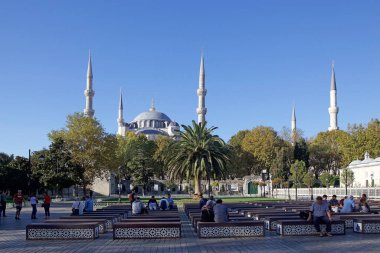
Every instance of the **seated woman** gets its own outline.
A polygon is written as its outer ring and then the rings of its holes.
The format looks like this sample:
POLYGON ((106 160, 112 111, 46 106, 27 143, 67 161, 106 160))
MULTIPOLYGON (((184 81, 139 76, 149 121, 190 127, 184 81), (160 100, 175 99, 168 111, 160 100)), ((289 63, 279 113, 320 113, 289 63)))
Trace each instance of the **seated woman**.
POLYGON ((359 207, 359 212, 364 213, 368 213, 370 212, 370 208, 365 198, 361 198, 360 200, 359 207))
POLYGON ((148 204, 149 211, 150 210, 157 210, 158 204, 156 198, 155 200, 155 196, 153 196, 149 199, 148 204))
POLYGON ((211 200, 208 200, 206 204, 202 207, 201 212, 201 222, 214 222, 214 218, 213 203, 211 200))

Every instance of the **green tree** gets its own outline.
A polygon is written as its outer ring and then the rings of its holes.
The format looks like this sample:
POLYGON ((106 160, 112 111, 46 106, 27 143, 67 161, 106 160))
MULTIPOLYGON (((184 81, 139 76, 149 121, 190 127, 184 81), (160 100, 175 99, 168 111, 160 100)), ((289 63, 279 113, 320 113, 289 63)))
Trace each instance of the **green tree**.
MULTIPOLYGON (((242 144, 242 149, 252 154, 257 161, 258 161, 260 170, 265 169, 269 172, 271 168, 276 157, 276 149, 285 146, 284 142, 271 127, 260 126, 255 128, 245 135, 242 144)), ((256 173, 260 173, 260 171, 256 171, 256 173)))
POLYGON ((313 193, 312 188, 314 184, 315 180, 314 173, 311 171, 307 172, 303 177, 303 183, 306 185, 309 190, 309 194, 311 198, 312 201, 313 199, 313 193))
POLYGON ((76 113, 68 116, 67 121, 66 128, 56 131, 52 131, 49 135, 50 140, 53 142, 60 138, 66 142, 71 153, 73 163, 77 164, 82 167, 83 171, 81 182, 85 194, 89 184, 90 186, 96 177, 102 178, 111 171, 116 171, 118 162, 116 155, 117 145, 117 141, 115 136, 107 134, 100 123, 94 118, 87 117, 80 113, 76 113))
POLYGON ((331 184, 333 184, 334 179, 333 174, 332 176, 329 172, 325 171, 321 173, 319 177, 320 181, 321 181, 322 185, 328 188, 330 188, 331 184))
POLYGON ((155 174, 158 178, 163 179, 165 178, 167 165, 166 164, 165 157, 166 157, 171 154, 171 148, 170 150, 171 145, 174 141, 172 138, 164 136, 160 136, 155 139, 155 143, 156 147, 153 157, 155 164, 155 174))
POLYGON ((67 188, 73 185, 80 183, 80 179, 83 174, 83 168, 73 163, 70 150, 66 144, 62 139, 58 138, 53 142, 50 145, 48 150, 44 149, 44 150, 34 152, 32 156, 32 165, 33 176, 38 179, 39 182, 43 188, 51 190, 56 189, 58 194, 63 188, 67 188))
POLYGON ((352 170, 347 168, 345 168, 340 171, 340 181, 345 187, 345 191, 347 196, 348 192, 347 188, 353 184, 355 177, 354 179, 354 174, 352 170))
POLYGON ((126 145, 122 149, 124 150, 123 155, 124 155, 123 160, 123 174, 129 176, 133 177, 133 184, 136 186, 142 186, 144 196, 152 177, 154 176, 155 172, 155 163, 153 157, 156 150, 156 145, 154 141, 148 139, 145 135, 140 134, 138 135, 129 135, 124 143, 126 145))
POLYGON ((167 156, 168 172, 169 179, 193 179, 195 193, 201 193, 201 179, 206 178, 218 179, 225 176, 226 169, 226 165, 230 157, 230 149, 219 136, 212 134, 217 128, 215 127, 207 128, 207 123, 198 125, 195 121, 192 121, 192 126, 181 125, 184 130, 180 132, 180 140, 177 142, 172 144, 172 155, 167 156))
POLYGON ((294 185, 296 189, 296 201, 298 198, 298 194, 297 190, 299 186, 300 187, 304 177, 307 172, 306 171, 305 161, 300 161, 296 160, 291 166, 290 173, 291 171, 290 179, 291 179, 293 183, 293 187, 294 185))

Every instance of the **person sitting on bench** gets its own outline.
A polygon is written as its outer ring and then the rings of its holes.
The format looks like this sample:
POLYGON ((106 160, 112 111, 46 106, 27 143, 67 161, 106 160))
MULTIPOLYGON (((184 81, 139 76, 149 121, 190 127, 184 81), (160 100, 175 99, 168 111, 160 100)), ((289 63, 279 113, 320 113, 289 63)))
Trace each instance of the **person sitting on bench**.
POLYGON ((166 211, 164 210, 168 209, 169 205, 169 203, 167 199, 163 196, 160 201, 159 206, 161 210, 166 211))
POLYGON ((321 237, 325 236, 323 235, 332 236, 331 231, 331 223, 332 219, 328 204, 323 202, 322 196, 318 196, 315 202, 311 205, 309 216, 307 220, 309 223, 312 219, 312 213, 313 215, 313 223, 316 230, 320 235, 321 237), (326 233, 321 233, 320 223, 322 223, 326 224, 326 233))
POLYGON ((140 197, 137 197, 135 201, 132 204, 132 215, 138 215, 144 213, 144 209, 145 209, 143 204, 140 200, 140 197))

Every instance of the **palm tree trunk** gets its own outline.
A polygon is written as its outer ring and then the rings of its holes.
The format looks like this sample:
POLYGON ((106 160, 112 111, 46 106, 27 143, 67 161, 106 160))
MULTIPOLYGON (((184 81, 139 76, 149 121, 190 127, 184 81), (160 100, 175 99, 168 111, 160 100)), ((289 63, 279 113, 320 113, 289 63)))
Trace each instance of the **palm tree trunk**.
POLYGON ((195 176, 194 179, 194 192, 197 194, 201 193, 201 181, 199 176, 195 176))

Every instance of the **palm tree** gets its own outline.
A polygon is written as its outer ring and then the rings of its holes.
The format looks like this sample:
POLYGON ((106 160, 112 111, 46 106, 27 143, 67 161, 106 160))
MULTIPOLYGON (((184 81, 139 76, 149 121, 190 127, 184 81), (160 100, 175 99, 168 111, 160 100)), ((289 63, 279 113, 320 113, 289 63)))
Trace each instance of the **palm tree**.
MULTIPOLYGON (((221 178, 225 176, 226 170, 226 164, 229 160, 230 153, 230 149, 221 138, 213 133, 217 128, 215 127, 207 128, 206 123, 198 125, 195 121, 192 121, 192 126, 182 125, 184 131, 180 131, 180 138, 178 142, 172 143, 171 148, 172 152, 165 158, 168 169, 168 174, 170 179, 193 179, 195 193, 201 193, 201 179, 206 177, 210 183, 210 178, 221 178)), ((211 189, 209 184, 209 194, 211 189)))

